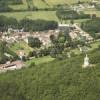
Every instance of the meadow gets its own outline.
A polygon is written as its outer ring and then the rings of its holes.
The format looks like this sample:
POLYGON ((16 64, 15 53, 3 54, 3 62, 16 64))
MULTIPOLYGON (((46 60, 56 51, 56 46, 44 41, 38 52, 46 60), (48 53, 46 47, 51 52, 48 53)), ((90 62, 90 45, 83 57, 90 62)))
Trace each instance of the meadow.
MULTIPOLYGON (((20 20, 24 18, 27 18, 35 20, 37 19, 52 20, 59 22, 59 20, 57 16, 56 15, 56 11, 44 11, 46 10, 40 11, 42 10, 36 11, 29 11, 27 10, 28 8, 27 0, 22 0, 23 2, 23 4, 11 5, 12 4, 8 5, 8 6, 12 8, 12 9, 16 11, 10 12, 4 12, 0 13, 0 15, 3 15, 9 17, 13 17, 17 19, 18 20, 20 20)), ((51 8, 57 6, 55 5, 68 4, 68 5, 78 2, 78 0, 44 0, 46 1, 40 0, 29 0, 32 1, 32 5, 33 5, 38 8, 41 9, 51 8)), ((94 9, 93 11, 93 9, 89 10, 87 9, 83 11, 87 14, 93 14, 91 13, 97 14, 97 17, 100 17, 100 11, 94 9)), ((80 20, 76 20, 76 22, 81 22, 85 20, 88 20, 86 19, 78 19, 80 20)), ((87 1, 89 2, 89 0, 82 0, 80 1, 84 1, 88 2, 87 1)), ((70 20, 66 21, 69 22, 69 21, 70 20)))
POLYGON ((35 20, 36 19, 40 19, 49 20, 53 20, 58 21, 58 19, 55 13, 55 11, 33 11, 35 12, 31 11, 27 11, 25 12, 10 12, 4 13, 0 13, 0 15, 3 15, 7 17, 12 17, 18 19, 16 20, 20 20, 24 18, 27 18, 35 20))
MULTIPOLYGON (((36 6, 38 8, 51 8, 55 6, 55 5, 68 4, 68 5, 73 4, 79 1, 77 0, 43 0, 45 1, 41 0, 31 0, 29 1, 33 1, 34 6, 36 6)), ((11 5, 9 6, 16 10, 17 9, 27 9, 27 0, 22 0, 23 4, 17 5, 11 5), (21 8, 21 6, 22 6, 22 7, 21 8)), ((87 2, 88 1, 88 2, 91 1, 91 0, 80 0, 83 1, 87 2)))
POLYGON ((40 65, 41 64, 50 62, 54 60, 55 59, 49 56, 43 56, 45 57, 34 58, 30 60, 25 62, 25 65, 30 66, 32 62, 33 63, 36 65, 40 65))

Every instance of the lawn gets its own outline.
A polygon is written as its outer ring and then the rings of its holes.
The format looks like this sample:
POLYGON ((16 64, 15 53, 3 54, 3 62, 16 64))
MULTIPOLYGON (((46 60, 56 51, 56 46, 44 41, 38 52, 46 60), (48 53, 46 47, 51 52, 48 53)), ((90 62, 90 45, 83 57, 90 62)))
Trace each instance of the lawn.
POLYGON ((31 60, 25 62, 25 66, 26 64, 27 66, 31 64, 33 62, 37 65, 50 62, 54 60, 55 59, 49 56, 43 56, 45 57, 34 58, 31 60))
MULTIPOLYGON (((35 6, 39 8, 50 8, 56 5, 65 4, 72 4, 78 2, 78 0, 44 0, 44 3, 43 0, 33 0, 35 6)), ((91 1, 89 0, 80 0, 83 1, 91 1)))
POLYGON ((4 13, 0 13, 0 15, 3 15, 7 17, 12 17, 18 19, 16 20, 20 20, 24 18, 29 18, 34 20, 37 19, 51 20, 59 21, 58 20, 58 19, 55 13, 55 11, 33 11, 35 12, 29 11, 25 11, 27 12, 10 12, 4 13))
MULTIPOLYGON (((16 20, 20 20, 24 18, 28 18, 34 20, 40 19, 47 20, 51 21, 51 20, 55 21, 60 22, 57 16, 56 17, 56 12, 54 11, 28 11, 24 12, 10 12, 4 13, 0 13, 0 15, 3 15, 7 17, 12 17, 18 19, 16 20)), ((80 23, 89 19, 79 19, 74 21, 77 23, 80 23)), ((71 21, 69 20, 65 21, 68 23, 71 21)))

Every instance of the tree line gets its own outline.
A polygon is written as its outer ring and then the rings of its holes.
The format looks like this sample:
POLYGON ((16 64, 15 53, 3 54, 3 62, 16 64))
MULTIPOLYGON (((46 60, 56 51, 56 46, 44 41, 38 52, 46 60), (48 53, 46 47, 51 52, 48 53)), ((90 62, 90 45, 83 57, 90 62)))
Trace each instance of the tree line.
POLYGON ((95 19, 84 21, 86 22, 82 22, 81 27, 82 29, 89 33, 91 33, 91 34, 94 38, 95 34, 95 33, 99 33, 100 31, 100 18, 95 18, 95 19))
POLYGON ((58 27, 58 23, 56 21, 52 21, 40 20, 41 19, 37 20, 33 20, 29 19, 26 18, 19 21, 18 21, 14 18, 10 18, 12 17, 8 18, 4 16, 0 16, 0 29, 1 31, 5 31, 10 27, 15 29, 19 29, 24 28, 24 31, 39 31, 52 30, 57 28, 58 27))
POLYGON ((60 9, 62 10, 57 10, 56 13, 57 17, 62 20, 73 19, 83 19, 90 18, 90 15, 88 14, 84 14, 83 12, 79 12, 79 14, 77 11, 71 10, 64 10, 60 9))
POLYGON ((10 49, 7 45, 8 44, 4 41, 0 41, 0 64, 6 63, 6 61, 12 61, 18 59, 18 56, 12 51, 10 49), (4 54, 6 53, 10 55, 9 57, 4 54))
POLYGON ((22 2, 22 0, 0 0, 0 4, 21 4, 22 2))

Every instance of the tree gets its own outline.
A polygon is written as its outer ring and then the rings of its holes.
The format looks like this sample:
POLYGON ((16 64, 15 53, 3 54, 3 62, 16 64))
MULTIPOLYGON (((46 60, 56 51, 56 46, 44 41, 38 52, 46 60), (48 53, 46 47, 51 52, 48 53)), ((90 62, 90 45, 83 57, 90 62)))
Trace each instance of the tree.
POLYGON ((37 47, 35 48, 40 48, 42 43, 38 38, 28 37, 28 45, 33 48, 34 48, 37 47))
POLYGON ((100 26, 99 28, 100 24, 100 18, 95 19, 86 21, 81 24, 81 28, 87 32, 89 32, 91 36, 95 37, 95 33, 99 33, 100 31, 100 26))
POLYGON ((66 20, 67 19, 72 19, 70 20, 74 19, 78 19, 81 18, 82 19, 86 18, 90 18, 90 15, 89 14, 85 14, 82 12, 78 13, 77 11, 71 10, 65 10, 59 9, 61 10, 57 10, 56 13, 57 17, 60 19, 66 20))
POLYGON ((4 54, 6 50, 7 49, 6 44, 5 42, 0 41, 0 63, 5 63, 7 59, 7 58, 4 54))
POLYGON ((52 43, 55 43, 56 42, 56 38, 55 35, 50 35, 50 39, 52 43))

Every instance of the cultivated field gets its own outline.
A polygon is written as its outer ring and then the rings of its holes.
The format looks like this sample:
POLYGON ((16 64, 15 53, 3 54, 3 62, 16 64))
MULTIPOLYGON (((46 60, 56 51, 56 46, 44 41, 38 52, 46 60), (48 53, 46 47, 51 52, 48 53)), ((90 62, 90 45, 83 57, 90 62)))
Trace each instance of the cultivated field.
POLYGON ((55 11, 27 11, 25 12, 10 12, 4 13, 0 13, 0 15, 3 15, 7 17, 13 17, 19 20, 23 19, 24 18, 29 18, 34 20, 37 19, 41 19, 50 20, 54 20, 58 21, 58 18, 56 16, 55 11))
MULTIPOLYGON (((18 20, 20 20, 24 18, 27 18, 35 20, 37 19, 52 20, 60 22, 59 21, 59 20, 56 15, 56 11, 45 11, 47 10, 40 11, 42 10, 36 11, 24 11, 22 10, 27 10, 28 8, 28 2, 30 1, 26 0, 22 0, 23 2, 23 4, 12 5, 10 4, 11 5, 7 5, 16 11, 10 12, 6 12, 0 13, 0 15, 3 15, 7 17, 13 17, 17 19, 18 20), (15 10, 20 10, 18 11, 15 10)), ((42 9, 55 7, 57 5, 66 4, 70 5, 71 4, 76 3, 79 1, 77 0, 43 0, 45 1, 41 0, 33 0, 31 4, 36 7, 42 9)), ((97 14, 98 17, 100 17, 100 11, 94 10, 90 9, 92 10, 85 9, 87 10, 84 10, 85 13, 90 14, 94 13, 97 14)), ((80 20, 76 20, 76 22, 80 22, 88 19, 78 19, 80 20)), ((85 2, 89 1, 88 2, 92 0, 80 0, 83 1, 87 1, 85 2)))
MULTIPOLYGON (((34 7, 35 6, 38 8, 50 8, 56 5, 64 4, 68 4, 68 5, 78 2, 78 0, 43 0, 45 1, 41 0, 33 0, 34 7)), ((10 5, 13 9, 27 9, 27 0, 22 0, 23 2, 23 4, 19 5, 12 5, 14 6, 10 5)), ((85 2, 89 1, 88 2, 92 0, 80 0, 83 1, 87 1, 85 2)), ((30 1, 31 1, 32 0, 30 0, 30 1)))

